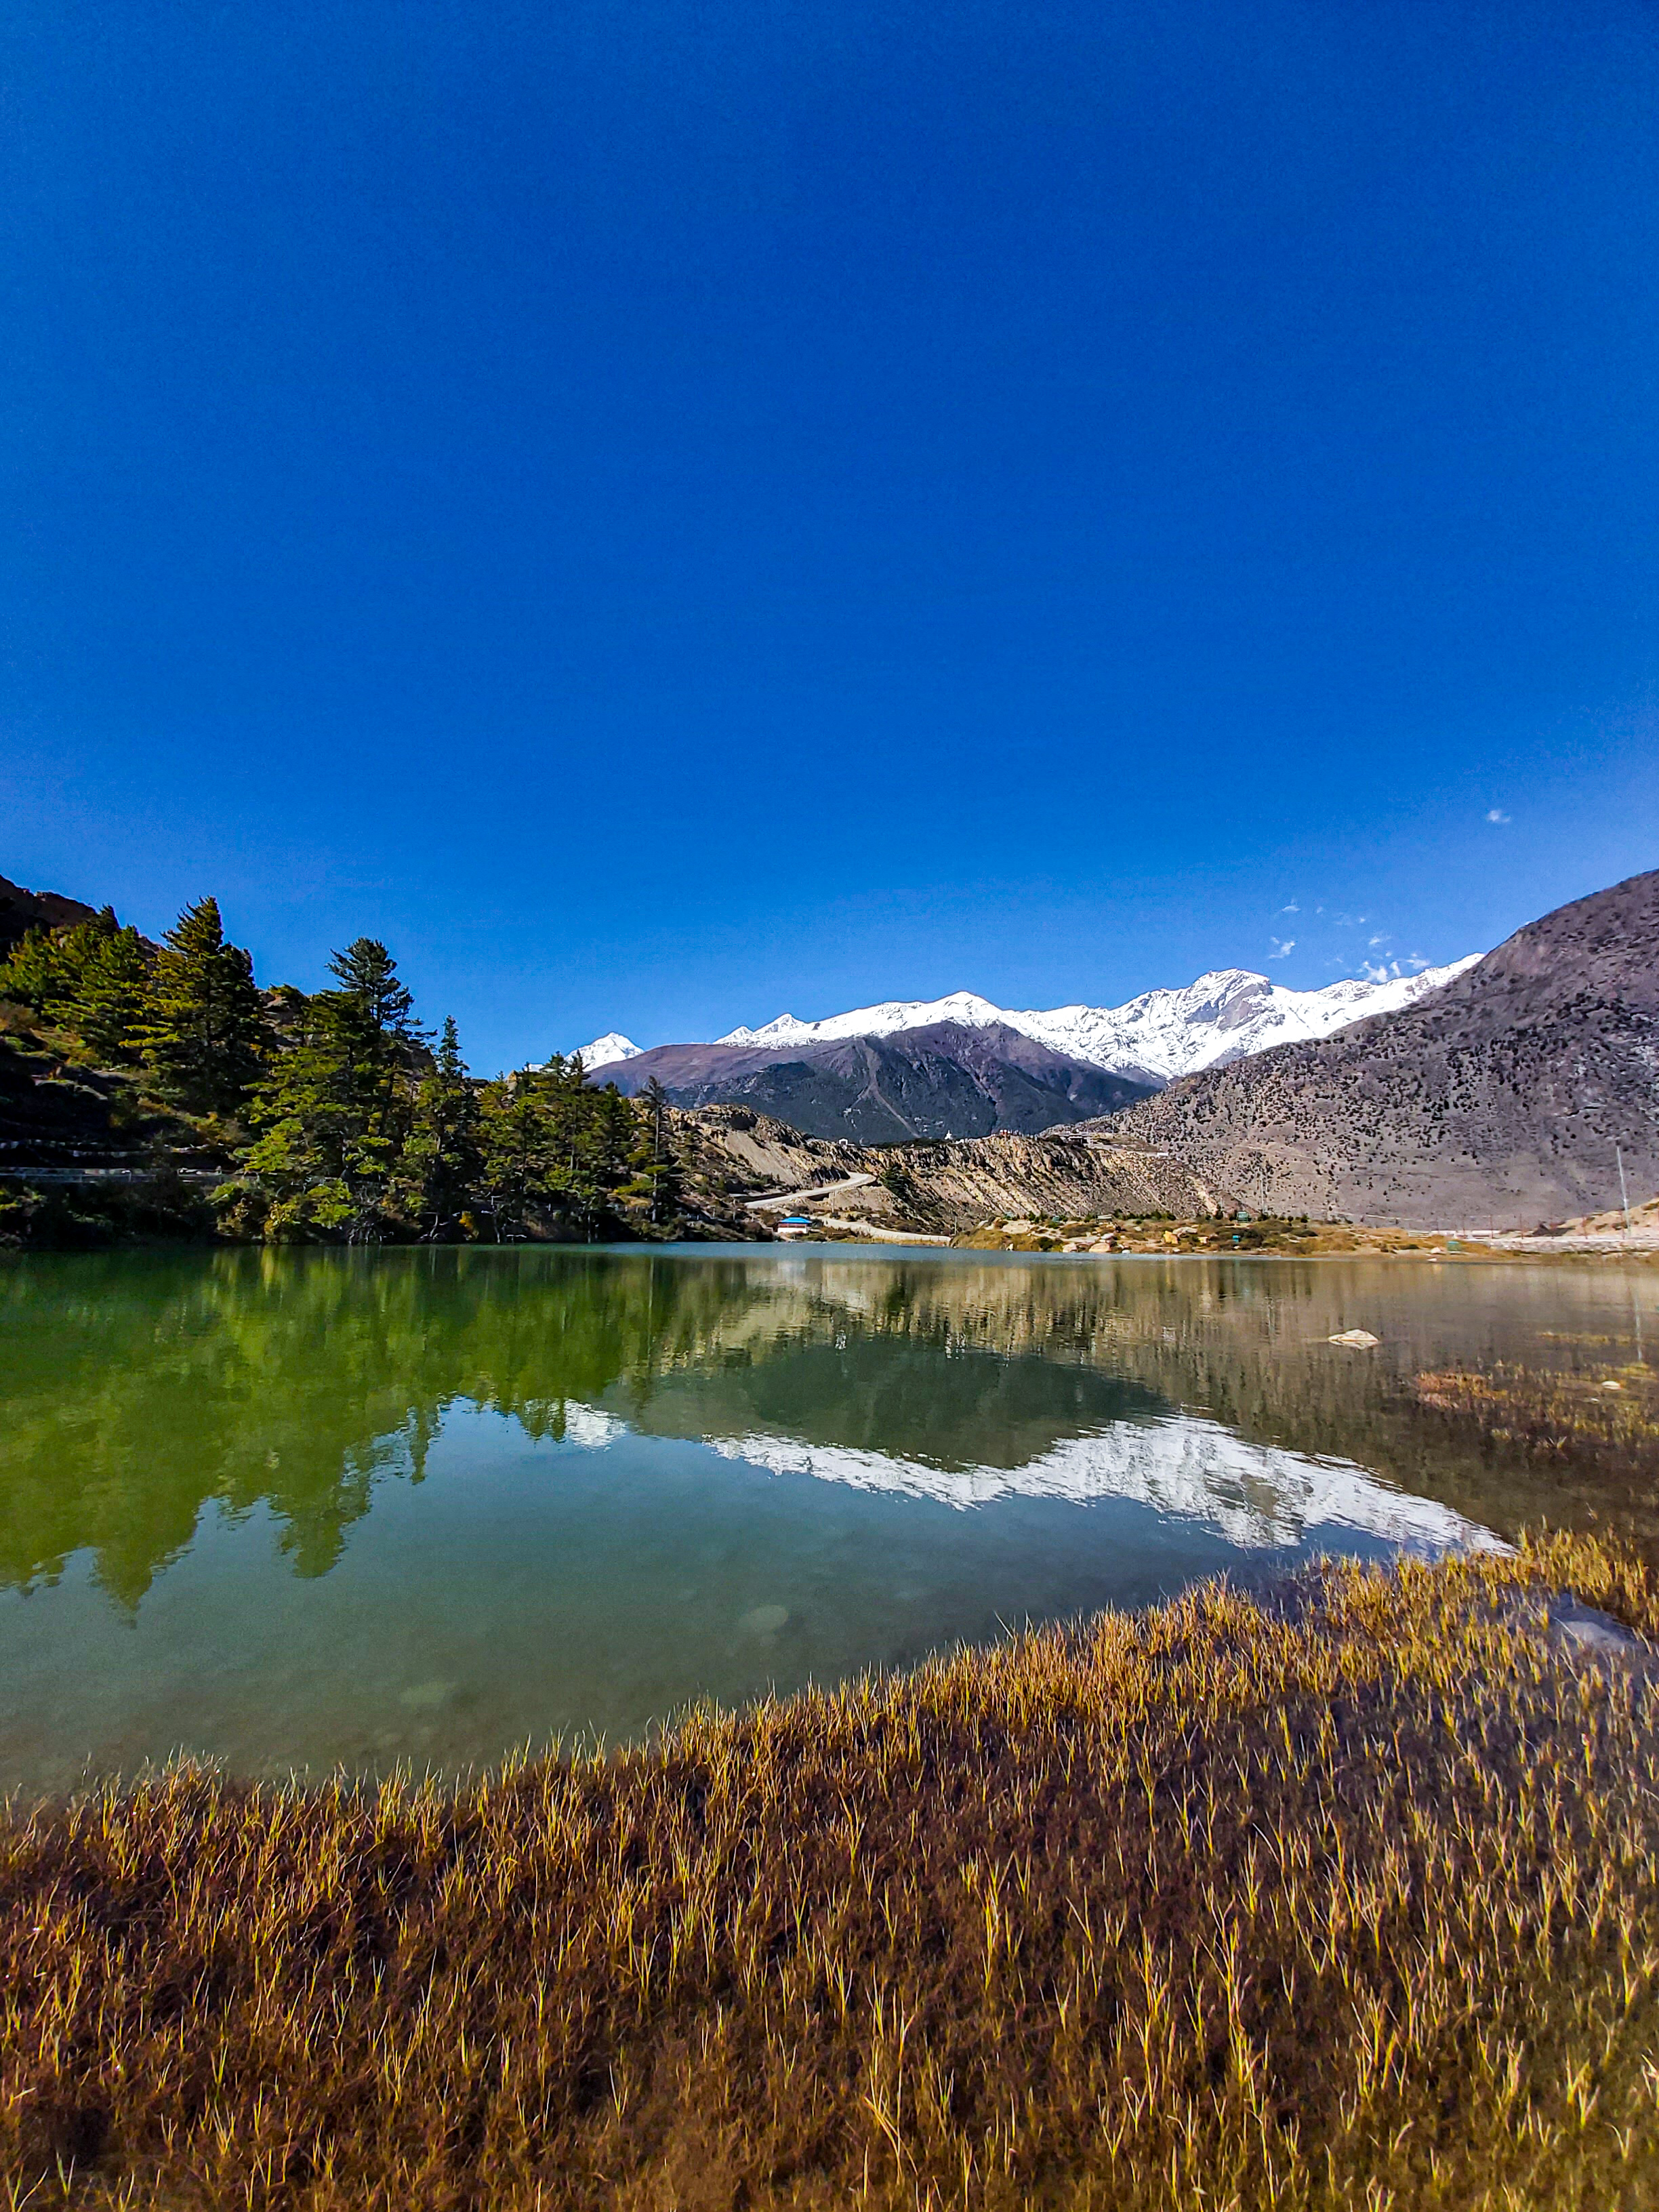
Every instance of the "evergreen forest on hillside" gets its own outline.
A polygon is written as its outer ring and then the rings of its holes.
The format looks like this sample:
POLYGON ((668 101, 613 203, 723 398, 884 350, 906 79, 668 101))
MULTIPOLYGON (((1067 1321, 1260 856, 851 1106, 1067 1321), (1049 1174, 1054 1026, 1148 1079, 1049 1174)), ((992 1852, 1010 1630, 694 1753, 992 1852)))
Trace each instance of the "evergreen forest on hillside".
POLYGON ((416 1018, 412 995, 384 943, 363 936, 331 957, 332 988, 308 994, 289 986, 260 988, 248 952, 227 939, 216 899, 191 904, 157 946, 110 910, 66 927, 32 928, 0 965, 0 1043, 8 1104, 25 1102, 30 1118, 8 1117, 8 1173, 0 1185, 0 1241, 40 1242, 118 1226, 210 1229, 241 1240, 337 1243, 578 1240, 684 1234, 684 1180, 659 1088, 633 1099, 587 1084, 578 1056, 478 1081, 468 1073, 453 1018, 434 1035, 416 1018), (147 1196, 139 1212, 127 1188, 125 1225, 117 1193, 142 1180, 147 1196))

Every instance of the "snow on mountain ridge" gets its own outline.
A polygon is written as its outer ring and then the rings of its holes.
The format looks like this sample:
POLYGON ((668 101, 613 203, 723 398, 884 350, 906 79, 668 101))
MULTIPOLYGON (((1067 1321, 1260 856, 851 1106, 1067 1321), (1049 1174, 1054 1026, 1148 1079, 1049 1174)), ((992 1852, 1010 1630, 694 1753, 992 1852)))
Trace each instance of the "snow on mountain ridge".
POLYGON ((1125 1074, 1164 1083, 1284 1043, 1322 1038, 1366 1016, 1397 1011, 1460 975, 1481 956, 1470 956, 1448 965, 1377 982, 1350 978, 1309 993, 1290 990, 1253 971, 1233 969, 1208 972, 1183 990, 1156 989, 1112 1010, 1079 1006, 1006 1017, 1012 1025, 1071 1056, 1125 1074))
POLYGON ((976 994, 961 991, 932 1002, 889 1002, 811 1022, 803 1022, 787 1012, 757 1028, 741 1026, 715 1040, 719 1043, 766 1048, 829 1041, 858 1036, 884 1036, 945 1021, 966 1027, 1018 1026, 1021 1017, 1012 1016, 976 994))
POLYGON ((1006 1025, 1073 1058, 1123 1076, 1160 1084, 1278 1044, 1322 1037, 1364 1016, 1398 1010, 1462 974, 1479 956, 1378 982, 1350 978, 1311 992, 1296 992, 1275 984, 1263 974, 1236 969, 1207 972, 1183 988, 1157 988, 1112 1009, 1075 1005, 1048 1010, 1008 1011, 973 993, 959 992, 933 1001, 886 1002, 809 1023, 787 1013, 758 1028, 740 1027, 715 1040, 721 1044, 775 1049, 860 1036, 883 1036, 943 1022, 974 1028, 1006 1025))

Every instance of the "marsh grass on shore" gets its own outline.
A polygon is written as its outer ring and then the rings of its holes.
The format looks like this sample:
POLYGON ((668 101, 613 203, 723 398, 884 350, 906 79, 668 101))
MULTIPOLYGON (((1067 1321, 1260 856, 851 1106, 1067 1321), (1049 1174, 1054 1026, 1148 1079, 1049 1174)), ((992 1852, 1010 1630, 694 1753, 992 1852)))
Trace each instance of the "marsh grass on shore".
POLYGON ((1659 1580, 1636 1556, 1559 1538, 1507 1555, 1318 1570, 1270 1602, 1212 1584, 1158 1608, 948 1657, 910 1674, 685 1720, 652 1747, 608 1757, 524 1762, 466 1788, 252 1789, 187 1769, 57 1808, 14 1808, 0 1832, 0 2155, 13 2207, 1638 2207, 1659 2202, 1659 1698, 1644 1663, 1583 1664, 1552 1640, 1540 1595, 1566 1587, 1650 1634, 1659 1628, 1659 1580))

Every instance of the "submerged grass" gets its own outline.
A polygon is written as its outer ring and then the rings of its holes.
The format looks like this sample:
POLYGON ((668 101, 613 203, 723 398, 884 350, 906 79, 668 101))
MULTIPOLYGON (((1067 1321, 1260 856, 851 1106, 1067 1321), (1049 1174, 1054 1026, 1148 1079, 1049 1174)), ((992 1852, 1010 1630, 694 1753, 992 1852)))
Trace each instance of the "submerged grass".
POLYGON ((1419 1373, 1412 1388, 1417 1405, 1463 1436, 1476 1439, 1484 1448, 1518 1450, 1532 1459, 1632 1475, 1659 1474, 1659 1371, 1644 1363, 1562 1371, 1498 1363, 1478 1370, 1456 1368, 1419 1373))
POLYGON ((0 1844, 0 2204, 201 2207, 1632 2207, 1659 2203, 1659 1698, 1644 1662, 1586 1664, 1553 1638, 1540 1595, 1560 1588, 1659 1631, 1659 1582, 1639 1559, 1563 1537, 1505 1555, 1317 1571, 1272 1603, 1212 1584, 1158 1608, 950 1657, 908 1675, 686 1720, 654 1746, 611 1757, 525 1762, 467 1788, 257 1790, 188 1769, 57 1808, 12 1808, 0 1844))

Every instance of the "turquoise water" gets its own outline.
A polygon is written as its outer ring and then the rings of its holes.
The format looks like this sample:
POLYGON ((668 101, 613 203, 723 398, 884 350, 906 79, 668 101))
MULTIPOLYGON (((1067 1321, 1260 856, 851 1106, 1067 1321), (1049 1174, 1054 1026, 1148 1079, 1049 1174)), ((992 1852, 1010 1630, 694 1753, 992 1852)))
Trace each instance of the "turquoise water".
POLYGON ((451 1773, 559 1733, 633 1738, 697 1697, 731 1701, 893 1663, 1023 1623, 1146 1601, 1220 1568, 1254 1577, 1328 1548, 1371 1555, 1490 1539, 1530 1518, 1633 1507, 1482 1459, 1456 1462, 1398 1387, 1416 1368, 1455 1358, 1613 1361, 1658 1327, 1652 1279, 1613 1269, 1438 1268, 1407 1263, 1060 1259, 794 1247, 585 1253, 562 1249, 27 1255, 0 1264, 0 1785, 52 1790, 190 1749, 252 1774, 410 1764, 451 1773), (1344 1352, 1324 1339, 1358 1325, 1384 1340, 1376 1353, 1344 1352))

